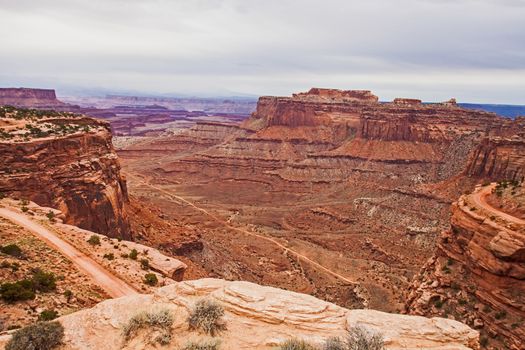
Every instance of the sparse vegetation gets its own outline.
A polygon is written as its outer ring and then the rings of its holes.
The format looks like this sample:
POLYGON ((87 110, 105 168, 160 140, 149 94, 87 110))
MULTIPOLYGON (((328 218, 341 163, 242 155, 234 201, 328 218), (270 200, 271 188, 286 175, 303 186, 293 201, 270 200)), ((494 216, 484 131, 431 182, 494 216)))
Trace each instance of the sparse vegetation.
POLYGON ((19 258, 21 258, 23 255, 22 249, 17 245, 15 244, 8 244, 8 245, 0 247, 0 252, 4 254, 19 258))
POLYGON ((102 244, 101 243, 100 240, 100 237, 97 235, 93 235, 86 241, 93 246, 102 244))
POLYGON ((56 278, 54 274, 45 272, 39 269, 36 269, 33 274, 32 281, 34 289, 38 291, 45 292, 49 292, 56 289, 56 278))
POLYGON ((149 260, 144 258, 140 260, 141 268, 144 270, 149 270, 149 260))
POLYGON ((55 214, 54 212, 50 210, 46 215, 46 216, 49 220, 51 222, 55 222, 55 214))
POLYGON ((105 254, 104 254, 103 258, 109 260, 110 260, 110 261, 115 259, 115 257, 113 253, 107 253, 105 254))
POLYGON ((218 350, 220 347, 220 341, 218 340, 208 340, 210 341, 199 342, 201 343, 194 342, 190 342, 185 345, 182 349, 183 350, 218 350))
POLYGON ((39 322, 16 331, 13 336, 6 345, 5 350, 48 350, 53 349, 60 345, 64 335, 64 328, 59 322, 55 321, 51 322, 39 322))
POLYGON ((507 312, 503 310, 498 312, 497 312, 494 317, 498 320, 500 320, 506 318, 507 314, 507 312))
POLYGON ((73 293, 70 289, 64 291, 64 295, 66 298, 68 303, 69 303, 73 295, 73 293))
POLYGON ((133 316, 122 328, 122 334, 126 342, 136 336, 139 330, 144 329, 149 329, 158 333, 154 340, 156 342, 162 345, 166 345, 171 342, 171 330, 174 320, 172 313, 166 309, 160 309, 155 311, 145 312, 141 312, 133 316))
POLYGON ((144 283, 150 286, 154 286, 158 284, 158 280, 157 276, 153 273, 150 273, 146 274, 144 279, 144 283))
POLYGON ((222 319, 224 315, 224 310, 222 306, 216 302, 211 300, 204 299, 198 301, 193 308, 188 318, 188 322, 190 330, 198 330, 210 335, 213 336, 226 329, 226 325, 222 319))
POLYGON ((58 312, 54 310, 45 310, 40 313, 39 318, 40 321, 50 321, 56 319, 58 316, 58 312))
POLYGON ((25 279, 16 282, 10 283, 2 283, 0 286, 0 296, 3 301, 10 303, 26 300, 30 300, 35 298, 35 293, 32 281, 25 279))
POLYGON ((323 350, 345 350, 346 346, 345 344, 340 338, 336 337, 332 337, 332 338, 327 339, 324 345, 323 346, 323 350))
POLYGON ((136 260, 138 255, 138 251, 136 249, 132 249, 129 254, 129 258, 133 260, 136 260))
POLYGON ((297 339, 289 339, 279 345, 279 349, 282 350, 318 350, 316 347, 309 343, 303 340, 297 339))

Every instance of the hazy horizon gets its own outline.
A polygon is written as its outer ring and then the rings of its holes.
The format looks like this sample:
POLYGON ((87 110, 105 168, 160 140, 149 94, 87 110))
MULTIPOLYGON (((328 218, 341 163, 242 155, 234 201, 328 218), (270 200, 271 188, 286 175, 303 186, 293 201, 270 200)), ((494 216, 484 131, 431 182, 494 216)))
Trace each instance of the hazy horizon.
POLYGON ((0 0, 1 56, 0 86, 5 87, 35 87, 56 89, 60 95, 88 92, 199 96, 287 95, 314 87, 372 90, 382 101, 400 97, 418 98, 427 101, 443 101, 455 96, 460 102, 525 105, 525 0, 402 0, 395 2, 384 0, 357 1, 329 0, 322 2, 290 0, 275 1, 233 0, 156 1, 136 0, 64 0, 18 1, 0 0))

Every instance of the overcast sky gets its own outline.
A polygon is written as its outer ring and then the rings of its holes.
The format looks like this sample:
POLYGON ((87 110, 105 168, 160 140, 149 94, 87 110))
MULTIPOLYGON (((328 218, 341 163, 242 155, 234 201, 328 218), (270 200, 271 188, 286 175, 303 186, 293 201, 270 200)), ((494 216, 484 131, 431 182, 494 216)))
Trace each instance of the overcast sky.
POLYGON ((525 104, 525 0, 200 0, 0 0, 0 86, 56 87, 62 93, 78 88, 157 93, 218 94, 288 95, 314 86, 350 89, 371 89, 384 100, 400 97, 422 98, 427 101, 440 101, 454 96, 463 101, 525 104))

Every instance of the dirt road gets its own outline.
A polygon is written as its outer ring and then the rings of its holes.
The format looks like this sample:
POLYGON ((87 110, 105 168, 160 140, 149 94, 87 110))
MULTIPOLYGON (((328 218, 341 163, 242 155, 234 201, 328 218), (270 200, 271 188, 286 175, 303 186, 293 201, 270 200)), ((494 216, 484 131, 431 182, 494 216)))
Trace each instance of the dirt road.
POLYGON ((348 278, 341 275, 312 260, 308 257, 287 247, 273 238, 255 233, 244 229, 233 226, 223 219, 185 199, 171 192, 157 186, 153 185, 130 173, 126 173, 127 179, 131 178, 143 185, 163 193, 168 196, 184 203, 196 210, 201 212, 208 216, 228 229, 267 241, 282 249, 284 252, 289 253, 317 268, 347 283, 356 284, 357 282, 353 281, 348 278))
POLYGON ((73 246, 60 238, 54 233, 43 226, 33 221, 24 215, 10 210, 6 208, 0 208, 0 215, 6 219, 32 232, 48 244, 59 251, 65 256, 82 271, 92 278, 94 282, 107 292, 110 296, 114 298, 128 295, 137 294, 136 290, 119 278, 114 275, 89 257, 78 250, 73 246))
POLYGON ((518 218, 504 212, 493 207, 487 203, 486 198, 492 191, 495 188, 496 184, 491 184, 491 185, 484 187, 480 190, 472 194, 471 198, 475 205, 482 208, 491 213, 495 216, 498 216, 510 222, 522 225, 525 224, 525 220, 518 218))

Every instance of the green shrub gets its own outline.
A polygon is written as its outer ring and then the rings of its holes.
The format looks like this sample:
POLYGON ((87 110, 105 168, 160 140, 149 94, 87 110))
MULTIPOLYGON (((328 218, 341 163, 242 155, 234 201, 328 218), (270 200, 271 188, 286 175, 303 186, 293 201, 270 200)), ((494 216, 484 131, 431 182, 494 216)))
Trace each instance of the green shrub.
POLYGON ((64 291, 64 295, 67 299, 68 304, 69 303, 73 295, 72 291, 70 290, 66 290, 64 291))
POLYGON ((50 220, 48 221, 54 222, 55 220, 55 214, 54 212, 50 210, 46 215, 46 217, 50 220))
POLYGON ((199 330, 212 336, 226 329, 226 326, 222 319, 224 315, 224 310, 222 306, 215 301, 207 300, 200 300, 194 306, 188 318, 189 328, 192 330, 199 330))
POLYGON ((1 252, 8 255, 19 258, 23 256, 23 254, 22 250, 18 245, 14 244, 8 244, 10 245, 2 246, 0 248, 0 252, 1 252))
POLYGON ((148 329, 160 331, 160 334, 155 339, 155 341, 163 345, 168 344, 171 340, 171 330, 174 320, 172 313, 166 309, 162 309, 158 310, 146 312, 141 312, 133 316, 122 328, 122 334, 125 340, 127 341, 133 338, 140 329, 148 329))
POLYGON ((35 295, 33 283, 31 280, 24 279, 13 283, 4 283, 0 285, 0 295, 1 299, 8 303, 12 303, 18 301, 34 299, 35 295))
POLYGON ((28 213, 29 209, 27 206, 22 206, 21 208, 22 212, 26 213, 27 211, 28 213))
POLYGON ((96 245, 100 245, 101 244, 100 239, 98 235, 93 235, 86 241, 90 244, 94 246, 96 245))
POLYGON ((157 285, 158 281, 158 280, 157 276, 153 273, 149 273, 147 274, 146 274, 144 279, 144 283, 148 285, 153 286, 157 285))
POLYGON ((129 254, 129 258, 133 260, 136 260, 138 255, 138 251, 136 249, 132 249, 129 254))
POLYGON ((112 260, 116 259, 115 258, 113 253, 108 253, 104 254, 103 258, 111 261, 112 260))
POLYGON ((54 310, 45 310, 40 313, 39 318, 40 321, 50 321, 56 319, 58 316, 58 312, 54 310))
POLYGON ((289 339, 279 345, 279 349, 282 350, 317 350, 317 348, 311 344, 303 340, 297 339, 289 339))
POLYGON ((146 258, 140 260, 141 268, 144 270, 149 270, 149 263, 148 259, 144 259, 146 258))
POLYGON ((52 291, 56 289, 56 279, 54 274, 45 272, 39 269, 36 269, 33 274, 32 280, 33 284, 33 288, 38 291, 44 292, 48 292, 52 291))
POLYGON ((59 322, 56 321, 52 322, 39 322, 16 331, 13 336, 6 345, 5 350, 50 350, 55 348, 60 345, 64 335, 64 328, 59 322))

